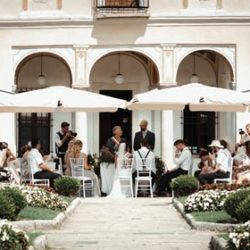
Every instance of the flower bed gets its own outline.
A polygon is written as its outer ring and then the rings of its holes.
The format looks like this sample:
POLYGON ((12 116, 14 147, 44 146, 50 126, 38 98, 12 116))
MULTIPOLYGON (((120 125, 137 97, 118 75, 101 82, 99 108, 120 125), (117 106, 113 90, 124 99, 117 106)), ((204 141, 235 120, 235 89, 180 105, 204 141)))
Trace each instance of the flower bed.
POLYGON ((0 249, 3 250, 26 250, 28 246, 29 242, 29 238, 27 234, 23 231, 19 230, 8 223, 8 222, 4 220, 0 220, 0 249))
POLYGON ((201 191, 206 190, 224 190, 231 191, 238 190, 238 189, 250 187, 250 183, 238 184, 233 184, 221 183, 217 184, 213 183, 215 184, 208 184, 200 186, 199 190, 201 191))
POLYGON ((233 232, 229 234, 229 239, 227 245, 227 249, 230 250, 250 250, 250 220, 243 225, 236 228, 233 232))
POLYGON ((222 210, 225 201, 229 194, 229 192, 224 190, 203 190, 205 191, 200 191, 189 196, 188 197, 185 201, 184 206, 186 212, 196 212, 222 210))
MULTIPOLYGON (((36 187, 24 186, 11 186, 12 188, 16 188, 20 190, 23 194, 24 195, 29 206, 33 207, 37 207, 46 208, 54 210, 58 209, 65 210, 69 204, 63 200, 58 194, 50 192, 44 189, 36 187)), ((0 188, 5 188, 4 186, 0 188)))

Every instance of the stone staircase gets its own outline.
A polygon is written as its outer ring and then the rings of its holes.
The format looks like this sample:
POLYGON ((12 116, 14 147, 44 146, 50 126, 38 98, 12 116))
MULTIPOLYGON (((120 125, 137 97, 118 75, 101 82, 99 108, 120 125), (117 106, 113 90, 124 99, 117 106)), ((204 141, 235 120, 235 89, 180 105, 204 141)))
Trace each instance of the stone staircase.
POLYGON ((101 199, 90 199, 83 200, 74 213, 63 225, 60 230, 47 232, 49 249, 58 250, 113 250, 155 250, 207 250, 211 236, 211 234, 206 232, 198 232, 191 229, 173 207, 170 198, 156 199, 145 198, 131 199, 113 200, 105 198, 101 199))

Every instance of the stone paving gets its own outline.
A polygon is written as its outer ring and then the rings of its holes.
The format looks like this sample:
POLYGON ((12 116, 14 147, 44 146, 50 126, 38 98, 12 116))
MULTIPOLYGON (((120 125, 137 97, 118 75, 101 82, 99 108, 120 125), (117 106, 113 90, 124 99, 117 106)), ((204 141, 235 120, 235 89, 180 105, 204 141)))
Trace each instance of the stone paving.
POLYGON ((158 198, 156 199, 146 198, 113 200, 105 198, 99 199, 93 199, 89 198, 82 201, 72 216, 66 220, 60 230, 47 232, 48 240, 50 249, 59 250, 140 250, 207 250, 212 233, 206 232, 200 232, 192 230, 190 228, 172 205, 170 198, 158 198))

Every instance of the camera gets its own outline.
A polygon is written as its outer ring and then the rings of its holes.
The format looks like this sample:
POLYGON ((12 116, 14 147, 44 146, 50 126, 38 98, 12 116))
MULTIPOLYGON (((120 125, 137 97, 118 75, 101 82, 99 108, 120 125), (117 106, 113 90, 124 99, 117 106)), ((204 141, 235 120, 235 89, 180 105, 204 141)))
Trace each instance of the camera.
POLYGON ((77 133, 72 131, 69 131, 69 132, 72 137, 76 137, 77 135, 77 133))
POLYGON ((244 129, 239 129, 239 133, 240 135, 244 135, 246 133, 242 130, 244 129))

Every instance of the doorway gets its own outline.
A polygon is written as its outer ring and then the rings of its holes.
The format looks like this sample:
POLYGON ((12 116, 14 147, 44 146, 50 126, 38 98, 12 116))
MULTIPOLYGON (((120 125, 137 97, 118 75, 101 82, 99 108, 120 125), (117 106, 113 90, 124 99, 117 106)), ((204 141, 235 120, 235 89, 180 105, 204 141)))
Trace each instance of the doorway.
POLYGON ((187 106, 184 111, 184 137, 188 142, 191 150, 193 154, 198 154, 200 148, 207 148, 211 141, 215 139, 216 137, 216 113, 214 112, 191 112, 187 106))
MULTIPOLYGON (((112 128, 115 126, 121 126, 123 130, 123 136, 126 140, 128 144, 128 145, 131 149, 132 133, 132 112, 128 110, 118 109, 118 111, 114 113, 100 113, 99 118, 99 142, 100 148, 104 145, 106 144, 108 138, 112 136, 112 128)), ((102 90, 101 89, 100 94, 106 95, 112 97, 123 99, 129 102, 132 98, 132 90, 102 90)))

